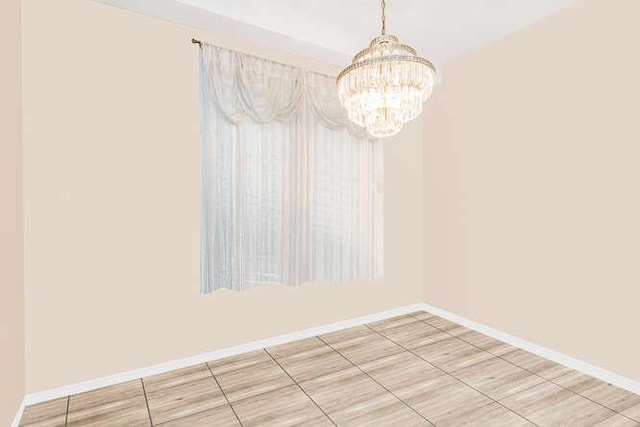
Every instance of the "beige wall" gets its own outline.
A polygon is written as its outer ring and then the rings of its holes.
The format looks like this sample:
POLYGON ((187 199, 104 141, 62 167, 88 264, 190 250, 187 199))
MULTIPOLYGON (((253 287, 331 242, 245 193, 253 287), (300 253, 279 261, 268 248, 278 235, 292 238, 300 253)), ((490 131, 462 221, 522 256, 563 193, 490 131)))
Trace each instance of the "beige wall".
POLYGON ((24 324, 24 295, 23 254, 22 163, 21 108, 21 68, 20 49, 21 35, 20 0, 5 0, 0 3, 0 52, 2 56, 0 68, 0 350, 0 425, 9 425, 16 414, 25 391, 24 344, 25 329, 24 324))
POLYGON ((424 117, 425 298, 426 302, 628 377, 640 381, 640 188, 640 127, 639 123, 640 61, 638 54, 640 4, 637 0, 579 1, 571 8, 543 20, 483 50, 452 63, 444 71, 444 86, 439 88, 424 117))
POLYGON ((189 42, 193 36, 236 49, 323 71, 336 71, 324 65, 205 34, 173 24, 114 9, 88 0, 24 0, 24 130, 27 321, 27 390, 33 392, 129 370, 268 337, 422 301, 422 123, 414 122, 396 140, 386 142, 385 226, 386 252, 385 280, 342 284, 308 284, 298 288, 268 286, 243 293, 221 291, 202 297, 199 292, 200 161, 196 47, 189 42))

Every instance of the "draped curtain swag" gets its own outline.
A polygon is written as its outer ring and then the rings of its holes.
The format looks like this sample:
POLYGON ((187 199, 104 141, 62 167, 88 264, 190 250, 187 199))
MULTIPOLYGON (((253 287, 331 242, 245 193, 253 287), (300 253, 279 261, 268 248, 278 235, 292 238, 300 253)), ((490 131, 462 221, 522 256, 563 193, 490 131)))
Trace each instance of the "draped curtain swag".
POLYGON ((369 139, 366 130, 351 124, 338 100, 333 78, 203 43, 200 50, 201 98, 202 178, 201 279, 201 293, 207 293, 219 288, 243 290, 265 283, 296 285, 308 281, 344 281, 359 278, 381 278, 383 262, 382 187, 383 166, 381 145, 369 139))

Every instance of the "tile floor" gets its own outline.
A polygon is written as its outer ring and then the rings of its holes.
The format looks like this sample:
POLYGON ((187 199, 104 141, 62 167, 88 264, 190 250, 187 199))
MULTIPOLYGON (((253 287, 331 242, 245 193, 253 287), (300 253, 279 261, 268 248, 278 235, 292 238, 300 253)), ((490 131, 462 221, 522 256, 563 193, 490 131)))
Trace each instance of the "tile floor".
POLYGON ((484 426, 640 426, 640 396, 636 395, 425 312, 406 315, 240 355, 27 407, 22 418, 21 426, 189 426, 351 426, 420 426, 424 425, 451 426, 469 425, 484 426))

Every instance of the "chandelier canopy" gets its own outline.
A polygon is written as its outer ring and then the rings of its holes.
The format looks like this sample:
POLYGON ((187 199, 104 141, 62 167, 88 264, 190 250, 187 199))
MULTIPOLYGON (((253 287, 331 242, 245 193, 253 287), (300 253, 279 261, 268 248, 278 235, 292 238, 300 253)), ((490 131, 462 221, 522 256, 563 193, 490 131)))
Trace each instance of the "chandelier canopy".
POLYGON ((347 111, 349 119, 360 126, 365 127, 372 136, 382 138, 397 134, 404 124, 414 119, 421 113, 423 104, 430 96, 433 89, 436 70, 431 62, 417 55, 415 50, 410 46, 400 43, 397 37, 386 34, 385 0, 381 0, 382 26, 381 35, 372 40, 369 46, 354 56, 352 64, 342 71, 337 78, 337 88, 340 101, 347 111))

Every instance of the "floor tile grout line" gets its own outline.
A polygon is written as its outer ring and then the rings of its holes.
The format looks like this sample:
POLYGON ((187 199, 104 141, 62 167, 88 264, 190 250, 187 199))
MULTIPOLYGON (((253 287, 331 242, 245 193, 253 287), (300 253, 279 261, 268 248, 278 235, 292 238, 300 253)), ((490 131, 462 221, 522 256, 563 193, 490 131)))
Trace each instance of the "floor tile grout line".
MULTIPOLYGON (((282 390, 286 388, 291 387, 291 384, 287 384, 282 386, 258 393, 245 397, 235 400, 232 402, 228 400, 230 406, 231 405, 236 404, 259 396, 279 390, 282 390)), ((211 408, 201 411, 195 412, 194 414, 221 407, 225 406, 225 402, 215 406, 211 408)), ((319 378, 325 375, 321 375, 312 379, 319 378)), ((184 418, 184 416, 176 418, 184 418)), ((220 387, 222 391, 222 387, 220 386, 220 387)))
MULTIPOLYGON (((489 399, 494 402, 511 412, 519 416, 534 425, 538 425, 526 417, 514 410, 506 406, 497 400, 461 379, 455 376, 451 373, 430 362, 412 350, 405 347, 388 337, 379 332, 375 331, 374 329, 370 328, 372 330, 377 333, 381 336, 404 349, 408 352, 412 354, 435 368, 439 370, 446 375, 451 377, 488 398, 489 399)), ((428 325, 430 326, 434 327, 436 326, 428 325)), ((368 325, 364 325, 368 327, 368 325)), ((448 334, 452 336, 454 335, 448 334)))
MULTIPOLYGON (((428 345, 435 344, 452 337, 452 335, 448 334, 446 334, 450 336, 446 336, 427 343, 414 347, 415 348, 422 347, 428 345)), ((372 328, 370 329, 374 331, 378 334, 385 336, 385 331, 388 331, 392 329, 397 329, 395 328, 390 328, 379 331, 372 328)), ((445 332, 434 327, 431 328, 437 329, 440 333, 444 333, 445 332)), ((401 327, 397 327, 398 330, 404 326, 399 326, 401 327)), ((415 323, 424 323, 419 321, 415 323)), ((431 325, 426 324, 430 327, 431 325)), ((433 335, 437 335, 439 334, 435 334, 433 335)))
MULTIPOLYGON (((498 355, 486 350, 479 347, 474 344, 463 339, 458 336, 451 334, 447 331, 441 329, 436 326, 429 324, 426 320, 417 318, 412 314, 408 314, 416 320, 447 334, 450 337, 456 338, 477 348, 493 356, 501 359, 517 367, 532 373, 533 374, 542 378, 547 382, 551 382, 555 384, 564 389, 565 388, 557 384, 552 381, 532 372, 527 369, 515 364, 512 362, 505 359, 498 355)), ((637 421, 624 414, 607 407, 598 402, 592 400, 587 397, 573 391, 574 390, 566 389, 569 391, 595 403, 606 408, 615 412, 637 423, 637 421)), ((382 332, 371 328, 367 323, 361 326, 365 326, 377 334, 387 338, 382 332)), ((400 345, 401 344, 396 343, 403 351, 408 352, 415 355, 415 353, 410 349, 400 345)), ((330 374, 325 374, 310 378, 300 382, 302 383, 319 378, 330 374)), ((464 381, 458 379, 458 378, 439 368, 438 369, 446 374, 467 385, 464 381)), ((282 356, 278 358, 273 358, 276 360, 291 356, 301 352, 294 352, 286 356, 282 356)), ((331 374, 343 371, 352 368, 348 367, 331 372, 331 374)), ((373 362, 390 356, 386 355, 375 359, 373 359, 369 362, 373 362)), ((502 399, 510 397, 520 392, 529 389, 520 390, 505 397, 502 399)), ((324 344, 331 348, 325 341, 320 338, 320 336, 314 336, 321 340, 324 344)), ((494 402, 501 403, 481 392, 484 395, 490 398, 494 402)), ((252 397, 258 396, 262 394, 270 392, 276 389, 258 394, 252 397)), ((431 363, 424 359, 419 356, 416 356, 426 362, 431 363)), ((428 319, 438 318, 438 316, 433 316, 428 319)), ((469 366, 473 366, 484 361, 481 361, 469 366)), ((435 344, 437 341, 425 345, 435 344)), ((278 389, 284 388, 289 386, 285 386, 283 387, 279 387, 278 389)), ((240 401, 247 399, 247 398, 237 400, 240 401)), ((386 329, 393 329, 398 327, 388 328, 386 329)), ((544 383, 540 383, 535 385, 536 386, 544 383)), ((518 349, 514 347, 514 351, 518 349)), ((397 326, 402 327, 403 325, 397 326)), ((395 343, 394 341, 390 340, 391 341, 395 343)), ((231 371, 235 371, 235 369, 231 371)), ((472 388, 474 387, 468 386, 472 388)), ((501 406, 505 406, 501 404, 501 406)), ((506 408, 510 410, 510 408, 506 408)))
POLYGON ((265 347, 264 352, 268 354, 274 362, 279 366, 281 370, 285 372, 298 388, 311 400, 314 404, 325 416, 334 426, 337 426, 336 422, 328 415, 325 411, 300 385, 278 361, 269 352, 265 347))
MULTIPOLYGON (((447 337, 431 342, 410 348, 411 347, 401 346, 408 351, 416 350, 416 349, 433 345, 450 338, 456 338, 459 340, 471 345, 485 353, 489 354, 494 357, 499 357, 499 356, 473 344, 472 343, 462 339, 455 335, 450 334, 449 332, 427 323, 417 318, 418 322, 424 323, 428 326, 448 335, 447 337)), ((484 359, 458 369, 463 369, 467 368, 472 367, 485 362, 491 359, 484 359)), ((385 330, 381 331, 376 331, 375 329, 371 328, 374 332, 375 331, 386 338, 388 337, 384 333, 385 330)), ((394 329, 393 327, 388 329, 394 329)), ((520 368, 517 364, 516 366, 520 368)))
MULTIPOLYGON (((347 367, 343 368, 333 371, 329 374, 324 374, 312 377, 299 382, 301 383, 313 380, 338 372, 353 368, 350 366, 347 367)), ((263 394, 269 393, 278 390, 283 389, 290 386, 290 385, 280 387, 264 392, 259 393, 255 395, 237 400, 235 403, 239 402, 259 396, 263 394)), ((218 384, 226 400, 231 407, 235 414, 232 404, 228 399, 225 394, 217 379, 213 373, 209 364, 209 362, 204 362, 218 384)), ((67 405, 65 421, 65 427, 67 423, 68 413, 70 397, 73 395, 66 396, 67 400, 67 405)), ((301 352, 295 352, 286 356, 282 356, 276 359, 269 354, 274 361, 279 364, 278 359, 282 359, 299 353, 301 352)), ((140 377, 131 381, 140 380, 143 385, 143 390, 145 394, 145 401, 147 398, 143 380, 149 377, 140 377)), ((187 415, 175 418, 175 419, 179 419, 196 414, 210 410, 215 408, 210 408, 205 410, 196 412, 192 414, 187 415)), ((372 362, 389 356, 390 355, 385 355, 372 360, 372 362)), ((163 423, 157 424, 151 424, 154 426, 160 426, 171 421, 164 421, 163 423)), ((321 340, 324 346, 329 347, 331 351, 335 352, 336 351, 328 346, 321 340)), ((150 410, 147 402, 146 401, 147 409, 150 417, 150 410)), ((239 368, 228 371, 231 372, 239 370, 244 368, 239 368)), ((180 369, 175 369, 166 373, 178 371, 180 369)), ((43 402, 39 402, 39 404, 49 402, 47 401, 43 402)), ((265 350, 268 348, 257 349, 260 350, 265 350)), ((217 408, 225 404, 220 405, 214 407, 217 408)), ((266 363, 264 362, 259 362, 255 364, 266 363)), ((314 337, 319 339, 319 336, 314 336, 314 337)), ((90 390, 86 392, 94 391, 95 390, 90 390)), ((295 379, 294 382, 299 383, 295 379)), ((284 368, 280 367, 284 370, 284 368)))
MULTIPOLYGON (((270 389, 270 390, 254 394, 247 397, 244 397, 233 401, 233 402, 229 401, 229 403, 232 407, 234 403, 235 404, 261 396, 276 391, 280 391, 286 388, 291 387, 291 384, 286 384, 288 385, 279 386, 276 388, 270 389)), ((208 408, 211 409, 218 408, 226 405, 223 403, 212 408, 208 408)))
MULTIPOLYGON (((469 344, 483 351, 508 363, 526 371, 543 379, 547 382, 550 382, 555 385, 561 388, 581 397, 606 409, 611 411, 615 414, 620 415, 634 422, 638 422, 639 421, 627 415, 620 411, 618 411, 603 404, 590 398, 589 397, 557 383, 554 381, 562 376, 569 374, 569 373, 562 374, 552 378, 548 379, 528 369, 518 365, 515 363, 501 356, 514 352, 520 348, 514 346, 514 350, 512 350, 502 355, 496 354, 490 351, 480 347, 472 342, 466 340, 459 335, 454 335, 450 332, 433 325, 429 323, 429 320, 438 319, 444 319, 434 315, 426 319, 421 319, 417 317, 412 312, 407 315, 417 321, 425 324, 444 333, 450 337, 456 338, 459 340, 469 344)), ((427 360, 415 354, 412 350, 401 345, 384 335, 384 331, 392 329, 400 328, 405 325, 399 325, 394 327, 382 329, 381 331, 372 328, 369 324, 364 324, 368 329, 381 336, 396 344, 406 352, 410 353, 416 356, 426 362, 434 366, 427 360)), ((69 412, 70 404, 70 397, 72 396, 67 396, 67 404, 65 418, 65 427, 68 423, 69 412)), ((463 381, 451 374, 447 372, 440 368, 436 367, 440 371, 468 386, 471 388, 475 389, 475 388, 467 384, 463 381)), ((503 400, 514 395, 533 387, 539 386, 544 383, 540 383, 528 388, 509 395, 500 399, 503 400)), ((504 407, 500 402, 492 398, 476 389, 479 392, 484 395, 488 397, 493 402, 500 404, 504 407)), ((304 381, 301 381, 301 383, 325 376, 326 375, 319 375, 316 377, 310 378, 304 381)), ((339 369, 335 371, 331 372, 331 374, 342 371, 347 369, 351 369, 351 367, 346 367, 348 368, 339 369)), ((317 336, 316 338, 320 339, 323 343, 325 345, 335 351, 333 348, 317 336)), ((372 361, 379 360, 390 356, 386 355, 378 358, 372 360, 372 361)), ((149 408, 148 401, 146 403, 150 419, 151 421, 151 417, 149 408)), ((235 414, 233 407, 228 399, 227 400, 225 394, 225 398, 231 407, 235 414)), ((205 362, 212 375, 213 374, 210 367, 207 362, 205 362)), ((275 358, 269 354, 274 361, 279 364, 275 358)), ((464 328, 470 331, 478 332, 472 329, 464 328)), ((145 400, 147 400, 146 391, 145 389, 145 400)), ((295 352, 291 354, 291 355, 300 353, 299 352, 295 352)), ((247 398, 238 400, 238 402, 247 399, 247 398)), ((279 387, 279 389, 284 388, 289 386, 279 387)), ((451 323, 458 325, 457 323, 448 321, 451 323)), ((258 395, 263 394, 269 392, 259 393, 258 395)), ((435 344, 434 343, 424 344, 426 345, 435 344)), ((337 352, 343 357, 344 357, 341 353, 337 352)), ((481 363, 485 361, 483 361, 475 363, 481 363)), ((506 408, 514 412, 510 408, 506 408)), ((460 325, 459 326, 463 328, 465 327, 460 325)), ((144 381, 143 384, 143 391, 144 389, 144 381)), ((475 365, 468 365, 473 367, 475 365)), ((273 389, 268 392, 274 391, 273 389)), ((501 342, 503 341, 497 340, 495 340, 501 342)), ((547 360, 549 359, 541 358, 547 360)), ((144 378, 139 378, 142 380, 144 378)), ((278 358, 282 359, 283 357, 278 358)), ((284 368, 280 367, 284 370, 284 368)), ((525 351, 525 350, 519 349, 525 351)), ((215 374, 214 377, 215 380, 215 374)), ((236 416, 237 419, 237 413, 236 416)))
POLYGON ((222 404, 211 408, 207 408, 202 410, 200 410, 173 418, 169 419, 158 424, 154 424, 154 427, 161 427, 166 425, 167 424, 172 423, 176 421, 180 421, 193 416, 202 414, 209 411, 222 408, 227 405, 222 404))
MULTIPOLYGON (((553 381, 558 378, 569 373, 559 375, 551 379, 548 379, 537 373, 519 365, 503 357, 504 355, 498 355, 480 347, 458 336, 451 334, 447 331, 429 323, 427 319, 439 318, 437 315, 426 319, 419 319, 411 313, 408 314, 417 320, 441 331, 449 335, 473 346, 498 358, 512 365, 524 370, 561 388, 586 399, 602 407, 631 420, 631 421, 638 422, 638 421, 618 411, 588 397, 569 388, 563 386, 553 381)), ((514 350, 504 354, 508 354, 518 350, 527 351, 517 347, 513 346, 514 350)), ((517 392, 505 397, 501 400, 519 393, 517 392)), ((451 323, 464 327, 464 326, 458 324, 444 319, 451 323)), ((467 328, 465 328, 483 335, 486 335, 468 328, 467 328)), ((485 361, 481 361, 469 366, 473 366, 485 361)), ((489 337, 495 340, 504 343, 504 342, 491 337, 489 337)), ((540 357, 545 360, 549 360, 544 358, 540 357)))
MULTIPOLYGON (((632 417, 630 418, 635 422, 640 423, 640 414, 637 419, 632 417)), ((619 414, 624 415, 628 417, 628 418, 631 417, 621 413, 619 414)), ((624 410, 630 409, 631 408, 628 408, 624 410)))
MULTIPOLYGON (((241 398, 234 401, 234 403, 241 402, 259 396, 278 390, 282 390, 283 389, 292 386, 288 383, 287 385, 279 386, 276 388, 265 391, 246 397, 241 398)), ((330 374, 323 374, 306 379, 304 381, 300 381, 297 383, 302 383, 320 378, 330 374)), ((352 368, 349 365, 348 367, 335 370, 330 373, 331 374, 352 368)), ((226 372, 235 372, 244 368, 236 369, 226 372)), ((261 351, 266 351, 266 348, 262 348, 261 351)), ((268 363, 266 362, 260 362, 256 364, 268 363)), ((279 363, 276 358, 276 363, 279 364, 279 363)), ((254 364, 250 366, 255 366, 254 364)), ((281 366, 283 370, 285 369, 281 366)))
POLYGON ((67 396, 67 402, 65 416, 65 427, 67 426, 68 422, 69 409, 70 403, 70 399, 71 395, 67 396))
POLYGON ((213 378, 228 404, 241 427, 243 426, 243 424, 240 419, 234 408, 223 389, 217 378, 213 372, 208 362, 204 362, 207 367, 212 377, 213 378))
MULTIPOLYGON (((631 421, 638 422, 638 421, 602 403, 592 399, 589 397, 555 382, 556 379, 569 373, 565 373, 549 379, 527 368, 521 366, 501 356, 503 356, 518 350, 527 351, 514 346, 514 350, 511 351, 502 355, 498 355, 480 347, 473 343, 462 338, 458 335, 454 335, 449 332, 429 323, 428 319, 440 318, 434 315, 434 316, 427 319, 419 319, 411 313, 409 315, 413 317, 417 320, 441 331, 451 336, 469 344, 502 360, 512 365, 524 370, 549 382, 563 389, 588 400, 602 407, 631 420, 631 421)), ((444 319, 451 323, 455 324, 464 328, 464 326, 455 323, 444 319)), ((467 328, 465 328, 483 335, 485 335, 477 331, 467 328)), ((503 343, 504 342, 491 337, 489 337, 503 343)), ((518 393, 514 393, 509 396, 511 396, 518 393)), ((540 357, 545 360, 549 360, 544 358, 540 357)), ((476 363, 477 364, 483 361, 476 363)))
MULTIPOLYGON (((303 381, 298 382, 302 383, 320 378, 329 375, 349 369, 352 369, 352 366, 347 366, 347 367, 335 370, 328 374, 324 374, 308 378, 303 381)), ((249 397, 238 399, 235 403, 244 401, 244 400, 253 398, 260 395, 268 393, 288 387, 290 386, 288 385, 264 392, 259 393, 249 397)), ((230 401, 226 397, 226 395, 222 389, 209 364, 209 362, 204 362, 218 384, 223 393, 229 405, 233 407, 230 401)), ((285 356, 281 356, 277 358, 271 357, 273 359, 279 364, 278 360, 298 354, 303 351, 297 351, 299 352, 294 352, 285 356)), ((308 337, 311 338, 316 338, 321 341, 323 346, 328 347, 332 352, 336 352, 333 348, 329 347, 319 336, 308 337)), ((383 359, 391 355, 384 355, 371 360, 366 363, 374 362, 378 360, 383 359)), ((237 368, 233 369, 227 372, 231 372, 238 371, 244 368, 237 368)), ((170 421, 165 421, 159 424, 154 424, 154 426, 165 424, 170 421)), ((265 362, 259 362, 250 366, 253 366, 262 363, 267 363, 265 362)), ((197 411, 193 414, 197 414, 205 411, 197 411)), ((180 419, 190 415, 186 415, 175 419, 180 419)), ((407 350, 401 348, 401 352, 406 352, 407 350)), ((265 350, 268 348, 266 347, 258 350, 265 350)), ((140 380, 142 380, 146 377, 141 377, 140 380)), ((223 405, 217 405, 216 408, 217 408, 223 405)), ((178 369, 171 371, 168 372, 174 372, 178 369)), ((69 398, 72 396, 66 396, 69 398)), ((214 408, 210 408, 209 410, 214 408)))
MULTIPOLYGON (((344 368, 338 369, 327 374, 324 374, 312 377, 298 383, 304 383, 310 381, 340 372, 354 368, 350 365, 344 368)), ((290 385, 286 385, 281 387, 264 392, 262 392, 252 396, 243 398, 236 401, 234 403, 242 402, 242 401, 256 397, 268 393, 290 387, 290 385)), ((187 415, 175 418, 176 420, 204 412, 214 408, 210 408, 205 410, 196 412, 192 414, 187 415)), ((392 355, 385 355, 366 362, 371 363, 385 358, 392 355)), ((331 351, 337 353, 342 357, 344 356, 329 346, 322 340, 321 341, 324 346, 328 347, 331 351)), ((284 357, 288 357, 292 355, 298 354, 301 352, 294 352, 289 355, 276 359, 276 363, 279 364, 278 359, 283 359, 284 357)), ((403 352, 408 352, 410 351, 401 347, 401 350, 397 353, 393 354, 399 354, 403 352)), ((154 424, 154 426, 160 426, 170 421, 166 421, 160 424, 154 424)), ((207 362, 205 363, 212 374, 211 368, 207 362)), ((227 398, 227 401, 234 411, 233 407, 230 401, 227 398)), ((243 368, 235 369, 228 372, 236 371, 243 368)), ((224 405, 224 404, 215 407, 218 408, 224 405)), ((319 335, 314 337, 320 339, 319 335)), ((224 395, 224 392, 220 385, 221 392, 222 390, 224 395)), ((267 363, 265 362, 260 362, 256 364, 263 363, 267 363)), ((376 331, 379 336, 381 334, 376 331)), ((266 348, 261 349, 266 351, 266 348)), ((140 378, 141 380, 144 378, 140 378)))
MULTIPOLYGON (((494 358, 500 358, 499 356, 486 350, 479 347, 472 343, 465 340, 459 339, 462 341, 473 346, 482 351, 491 355, 491 358, 482 360, 450 372, 454 375, 457 371, 473 367, 493 359, 494 358)), ((406 351, 410 352, 419 348, 426 347, 438 343, 446 339, 459 337, 452 335, 447 332, 436 327, 432 325, 428 324, 428 325, 442 332, 447 333, 449 337, 412 348, 406 347, 406 351)), ((538 386, 546 382, 552 382, 544 377, 541 377, 544 381, 527 387, 523 389, 507 395, 499 400, 503 400, 521 392, 525 391, 538 386)), ((517 367, 527 371, 526 369, 519 366, 515 365, 517 367)), ((382 332, 378 332, 382 335, 385 334, 382 332)))
MULTIPOLYGON (((161 386, 160 389, 165 390, 170 390, 185 386, 208 378, 198 378, 188 381, 167 386, 161 386)), ((210 410, 216 409, 226 405, 225 403, 220 403, 218 404, 213 404, 213 406, 204 410, 199 410, 190 414, 182 415, 174 419, 182 419, 182 418, 210 410)), ((208 368, 210 374, 213 374, 209 367, 208 362, 203 362, 203 363, 196 365, 190 367, 204 365, 208 368)), ((162 425, 171 421, 169 420, 158 424, 154 424, 154 426, 162 425)), ((169 373, 176 372, 185 368, 183 368, 172 371, 167 372, 169 373)), ((217 379, 214 375, 214 379, 219 386, 217 379)), ((224 392, 220 386, 222 392, 225 397, 224 392)), ((237 400, 240 401, 246 399, 246 398, 237 400)), ((144 377, 141 379, 148 378, 150 377, 144 377)), ((229 403, 228 399, 225 400, 229 403)))
MULTIPOLYGON (((510 408, 478 389, 469 384, 461 379, 456 377, 450 373, 439 367, 433 364, 419 355, 410 350, 391 339, 385 336, 380 333, 376 332, 381 336, 395 344, 403 348, 407 351, 449 376, 457 380, 493 401, 504 408, 513 413, 524 419, 532 424, 537 426, 537 424, 530 420, 525 416, 510 408)), ((368 325, 364 325, 368 327, 368 325)), ((369 329, 373 330, 372 328, 369 329)))
POLYGON ((544 381, 528 386, 522 389, 515 392, 513 392, 504 396, 497 400, 495 401, 503 401, 512 397, 520 393, 530 390, 534 388, 550 382, 549 380, 544 380, 544 381))
MULTIPOLYGON (((393 392, 385 387, 384 385, 374 378, 367 372, 365 371, 359 366, 349 359, 343 354, 334 348, 322 338, 318 336, 318 338, 334 351, 341 356, 351 364, 358 369, 381 387, 388 393, 390 394, 419 416, 425 420, 431 425, 435 427, 435 424, 402 399, 393 392)), ((394 354, 399 354, 403 352, 394 353, 394 354)), ((384 357, 388 357, 392 355, 388 355, 384 357)))
MULTIPOLYGON (((600 406, 626 418, 637 423, 640 423, 640 420, 637 420, 629 416, 606 405, 591 398, 559 384, 552 380, 548 380, 553 384, 561 388, 579 396, 596 404, 600 406)), ((563 375, 553 378, 556 379, 567 374, 564 374, 563 373, 563 375)))
MULTIPOLYGON (((350 369, 352 369, 352 366, 348 366, 346 367, 334 370, 327 374, 323 374, 315 376, 305 379, 301 381, 296 381, 299 383, 305 383, 309 381, 321 378, 325 376, 350 369)), ((256 394, 247 398, 238 399, 237 402, 250 398, 274 391, 275 390, 285 388, 290 385, 286 385, 277 388, 256 394)), ((366 363, 374 362, 385 358, 390 356, 392 356, 388 354, 371 360, 366 363)), ((284 357, 274 358, 278 364, 281 359, 293 355, 301 353, 299 352, 293 353, 284 357)), ((235 372, 244 368, 229 370, 228 372, 235 372)), ((398 352, 400 353, 408 350, 402 349, 398 352)), ((252 366, 262 363, 267 363, 265 362, 259 362, 252 366)), ((329 348, 332 352, 336 351, 330 347, 329 348)), ((263 348, 260 350, 266 350, 269 348, 263 348)), ((322 343, 326 346, 326 344, 322 343)))
POLYGON ((145 398, 145 402, 147 410, 149 417, 150 424, 152 427, 154 426, 152 418, 148 401, 148 399, 145 386, 144 383, 144 379, 142 378, 140 378, 141 384, 142 384, 143 392, 145 398))

